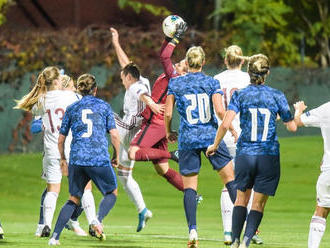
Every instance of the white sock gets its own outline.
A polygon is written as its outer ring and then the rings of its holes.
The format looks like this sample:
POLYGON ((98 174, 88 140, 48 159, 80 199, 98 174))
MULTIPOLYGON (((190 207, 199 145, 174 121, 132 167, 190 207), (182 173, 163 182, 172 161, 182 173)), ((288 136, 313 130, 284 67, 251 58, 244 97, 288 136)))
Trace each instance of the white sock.
POLYGON ((95 204, 94 198, 91 190, 85 190, 83 195, 82 196, 81 201, 82 207, 84 210, 86 217, 90 226, 91 222, 96 219, 96 215, 95 204))
POLYGON ((139 213, 146 207, 141 191, 138 184, 134 179, 132 176, 132 171, 120 170, 118 170, 118 179, 121 183, 124 189, 128 195, 130 199, 134 204, 136 207, 139 213))
POLYGON ((220 203, 221 209, 223 226, 224 232, 231 232, 232 226, 232 214, 234 205, 233 204, 230 197, 227 189, 225 188, 223 188, 221 195, 220 203))
POLYGON ((312 216, 311 222, 310 223, 310 227, 308 241, 308 248, 318 248, 320 244, 322 238, 326 228, 326 219, 318 216, 312 216))
POLYGON ((58 196, 58 193, 54 192, 47 192, 45 197, 43 205, 44 205, 43 209, 44 219, 44 224, 49 226, 51 229, 54 213, 56 208, 56 204, 58 196))

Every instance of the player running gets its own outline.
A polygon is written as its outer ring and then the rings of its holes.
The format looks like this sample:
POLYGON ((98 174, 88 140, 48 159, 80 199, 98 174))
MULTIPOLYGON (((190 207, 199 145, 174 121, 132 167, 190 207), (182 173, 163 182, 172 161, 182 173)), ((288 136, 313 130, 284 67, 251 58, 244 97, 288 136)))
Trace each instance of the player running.
POLYGON ((59 241, 60 235, 65 225, 68 221, 73 212, 80 208, 80 201, 87 183, 92 180, 104 196, 100 203, 97 217, 92 224, 92 228, 95 232, 95 236, 101 240, 106 238, 103 232, 102 221, 115 204, 117 196, 117 187, 116 176, 109 159, 108 144, 106 133, 110 134, 115 156, 112 163, 116 166, 118 159, 120 141, 118 132, 116 128, 112 110, 109 104, 95 97, 97 89, 97 85, 94 76, 87 74, 79 76, 77 83, 78 91, 83 97, 81 100, 69 106, 66 111, 63 119, 58 142, 58 147, 61 159, 61 167, 63 174, 69 175, 69 186, 70 198, 62 208, 56 223, 55 228, 48 245, 59 245, 59 241), (65 152, 65 142, 70 130, 71 130, 73 138, 71 145, 69 168, 68 167, 65 152))
MULTIPOLYGON (((240 47, 236 45, 233 45, 225 49, 225 57, 224 62, 227 68, 228 69, 214 76, 220 83, 220 87, 224 94, 223 97, 223 104, 224 108, 220 115, 219 125, 220 125, 224 116, 226 110, 233 94, 237 90, 242 89, 246 87, 250 84, 250 78, 247 72, 243 72, 241 69, 244 63, 244 59, 242 51, 240 47)), ((224 244, 229 246, 232 242, 231 236, 232 222, 232 211, 234 206, 227 189, 224 187, 221 194, 220 204, 221 208, 222 217, 224 233, 224 244)), ((229 151, 231 156, 235 159, 236 155, 236 142, 235 138, 231 133, 227 133, 223 139, 229 151)), ((233 127, 239 137, 241 132, 239 118, 239 114, 235 116, 235 117, 232 123, 233 127)), ((263 242, 261 238, 257 235, 253 235, 252 242, 258 244, 262 244, 263 242)), ((250 210, 252 201, 250 201, 248 205, 248 209, 250 210)), ((252 198, 253 192, 251 195, 251 200, 252 198)))
POLYGON ((307 108, 303 102, 298 102, 294 105, 295 109, 295 121, 297 126, 316 127, 320 128, 324 142, 324 153, 323 158, 321 164, 321 172, 316 185, 317 195, 317 202, 315 211, 310 223, 310 227, 308 241, 308 248, 318 248, 326 228, 326 220, 328 216, 330 208, 330 194, 329 196, 330 188, 330 101, 324 104, 303 114, 303 111, 307 108))
MULTIPOLYGON (((165 110, 165 118, 166 136, 170 142, 176 141, 176 134, 171 131, 171 124, 174 102, 176 106, 181 117, 178 143, 180 172, 183 178, 184 190, 184 206, 187 222, 189 229, 189 236, 188 247, 193 248, 197 247, 198 240, 196 218, 196 193, 198 181, 198 175, 201 165, 201 152, 205 153, 206 149, 213 141, 217 127, 217 121, 214 112, 219 113, 219 106, 221 106, 221 96, 222 92, 218 81, 202 73, 202 68, 205 62, 205 53, 201 47, 191 47, 186 54, 186 62, 188 66, 188 73, 182 76, 173 78, 169 81, 168 93, 165 110)), ((216 170, 229 191, 232 199, 235 199, 236 188, 234 182, 234 174, 233 170, 232 159, 224 142, 222 142, 215 154, 209 158, 214 170, 216 170)))
MULTIPOLYGON (((178 172, 169 167, 168 159, 178 160, 176 152, 169 152, 167 144, 168 142, 166 138, 164 119, 164 113, 156 114, 147 106, 142 114, 144 118, 142 123, 142 127, 132 141, 129 151, 129 158, 136 161, 152 161, 155 169, 159 175, 164 177, 167 181, 180 191, 184 190, 182 178, 178 172)), ((164 72, 158 77, 153 86, 151 96, 156 103, 165 104, 166 100, 169 80, 174 77, 185 74, 187 71, 187 67, 184 59, 173 66, 171 61, 171 57, 175 48, 181 40, 187 28, 187 24, 183 22, 177 27, 176 32, 173 38, 166 37, 161 47, 160 54, 160 60, 162 64, 164 72)))
POLYGON ((287 101, 283 93, 280 91, 264 85, 266 77, 269 73, 269 60, 265 55, 259 54, 249 58, 248 71, 251 81, 251 85, 239 91, 234 92, 224 119, 222 123, 219 127, 213 144, 207 150, 206 154, 210 156, 216 151, 237 113, 240 113, 240 126, 242 131, 237 144, 235 167, 235 181, 237 184, 237 197, 235 203, 232 220, 232 248, 243 248, 248 247, 262 219, 265 205, 269 196, 274 196, 277 188, 280 176, 279 146, 276 133, 276 122, 277 114, 279 114, 289 131, 296 131, 296 125, 291 114, 287 101), (253 198, 251 211, 247 214, 247 206, 250 196, 252 187, 255 192, 253 198), (247 217, 247 223, 242 243, 240 245, 240 237, 246 217, 247 217))
MULTIPOLYGON (((37 82, 31 91, 25 96, 21 100, 17 101, 16 109, 22 109, 26 111, 30 111, 36 116, 41 116, 44 129, 44 145, 43 168, 42 178, 46 180, 47 184, 47 190, 44 191, 41 198, 41 205, 43 209, 43 218, 39 222, 36 233, 36 236, 49 237, 51 230, 52 222, 58 196, 60 190, 62 175, 60 167, 60 156, 57 145, 58 145, 59 128, 67 106, 80 99, 73 91, 61 91, 62 77, 58 68, 54 66, 51 66, 46 68, 38 75, 37 82)), ((67 139, 66 153, 69 153, 71 139, 67 139)), ((77 223, 76 227, 83 231, 77 223)))
POLYGON ((141 115, 147 105, 156 115, 160 114, 163 110, 164 106, 155 103, 150 96, 150 87, 149 80, 141 76, 138 67, 129 61, 128 57, 122 48, 119 42, 119 35, 117 30, 113 28, 109 28, 112 34, 112 41, 120 64, 122 68, 121 75, 122 82, 126 90, 124 100, 123 111, 124 109, 124 115, 122 119, 117 115, 115 115, 116 124, 120 137, 120 143, 119 164, 117 169, 118 179, 121 183, 125 191, 138 210, 138 221, 137 232, 141 231, 145 226, 146 222, 152 217, 152 213, 146 206, 139 185, 134 179, 132 174, 135 161, 130 159, 128 155, 131 140, 141 128, 141 124, 143 119, 141 115))

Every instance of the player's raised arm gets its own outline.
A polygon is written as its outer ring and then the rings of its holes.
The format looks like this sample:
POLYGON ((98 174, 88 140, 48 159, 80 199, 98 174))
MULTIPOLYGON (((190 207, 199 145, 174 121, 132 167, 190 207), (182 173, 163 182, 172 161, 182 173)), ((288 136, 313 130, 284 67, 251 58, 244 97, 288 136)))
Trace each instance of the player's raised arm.
POLYGON ((122 48, 119 41, 119 36, 118 32, 114 27, 113 29, 111 26, 110 31, 112 35, 112 42, 115 49, 116 54, 120 64, 121 68, 124 68, 128 63, 129 65, 130 61, 127 55, 122 48))
MULTIPOLYGON (((182 39, 184 34, 187 29, 187 23, 183 22, 179 24, 178 25, 176 31, 173 38, 167 37, 165 37, 165 39, 162 45, 160 55, 160 60, 164 70, 165 75, 169 78, 173 77, 175 72, 171 59, 171 57, 175 48, 179 43, 182 39)), ((177 71, 177 73, 181 73, 179 72, 177 71)), ((180 64, 181 62, 177 63, 180 64)))

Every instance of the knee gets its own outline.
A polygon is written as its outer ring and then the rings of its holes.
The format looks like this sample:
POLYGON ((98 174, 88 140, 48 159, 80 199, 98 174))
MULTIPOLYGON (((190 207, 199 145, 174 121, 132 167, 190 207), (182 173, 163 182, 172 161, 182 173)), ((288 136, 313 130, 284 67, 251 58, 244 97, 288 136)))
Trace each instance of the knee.
POLYGON ((75 196, 70 196, 69 200, 76 204, 78 207, 80 204, 80 198, 79 198, 75 196))
POLYGON ((116 189, 112 191, 112 194, 116 196, 117 198, 118 194, 118 189, 116 187, 116 189))
POLYGON ((159 164, 154 164, 154 168, 158 175, 163 176, 167 173, 168 169, 169 169, 168 166, 164 168, 164 166, 160 166, 159 164))

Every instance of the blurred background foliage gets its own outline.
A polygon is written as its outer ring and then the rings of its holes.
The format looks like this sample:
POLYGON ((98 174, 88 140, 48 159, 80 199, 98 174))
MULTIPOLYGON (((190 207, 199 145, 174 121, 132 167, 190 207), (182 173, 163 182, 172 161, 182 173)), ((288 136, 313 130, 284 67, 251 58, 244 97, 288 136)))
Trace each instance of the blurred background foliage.
MULTIPOLYGON (((111 102, 117 112, 120 112, 123 88, 120 81, 118 64, 111 42, 109 27, 113 26, 118 29, 122 46, 132 60, 140 66, 143 73, 152 83, 162 71, 158 55, 161 44, 164 37, 161 28, 161 22, 168 14, 178 14, 187 21, 189 28, 184 39, 174 52, 173 61, 181 60, 191 45, 200 45, 205 49, 207 61, 205 71, 213 75, 225 69, 223 62, 224 48, 232 44, 241 46, 245 55, 249 56, 258 53, 263 53, 270 57, 273 70, 269 81, 276 87, 285 91, 291 103, 301 97, 311 96, 309 101, 316 105, 327 100, 330 90, 329 68, 330 60, 330 29, 329 0, 168 0, 100 0, 96 1, 82 0, 0 0, 0 88, 1 92, 0 113, 0 123, 2 127, 0 151, 6 150, 17 151, 18 143, 27 148, 33 138, 29 133, 29 125, 31 118, 29 114, 12 111, 14 100, 22 97, 34 84, 37 73, 47 65, 57 65, 65 69, 66 73, 76 78, 83 73, 90 72, 96 75, 100 83, 99 97, 111 102)), ((41 144, 39 139, 35 144, 41 144)))

